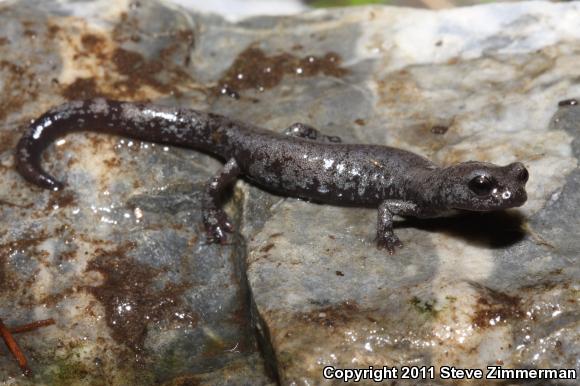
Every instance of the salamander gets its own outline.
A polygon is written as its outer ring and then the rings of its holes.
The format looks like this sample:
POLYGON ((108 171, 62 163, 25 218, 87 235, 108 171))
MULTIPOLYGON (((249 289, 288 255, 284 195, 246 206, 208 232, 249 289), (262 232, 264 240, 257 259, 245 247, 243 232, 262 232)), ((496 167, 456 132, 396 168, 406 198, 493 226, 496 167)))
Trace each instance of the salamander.
POLYGON ((473 211, 496 211, 523 205, 527 198, 525 187, 529 175, 525 166, 518 161, 502 167, 488 162, 467 161, 442 168, 424 157, 402 149, 378 145, 343 143, 339 137, 325 135, 309 125, 296 123, 277 133, 221 115, 184 108, 98 99, 68 102, 49 110, 31 123, 17 145, 15 154, 17 171, 28 181, 41 187, 57 191, 63 188, 63 184, 45 172, 40 165, 41 153, 55 139, 73 131, 94 131, 118 135, 140 140, 193 149, 210 154, 224 161, 225 165, 206 185, 202 200, 203 221, 209 242, 224 243, 234 228, 222 208, 222 193, 241 176, 260 187, 277 194, 305 199, 320 203, 378 208, 377 233, 377 246, 391 253, 403 245, 393 230, 393 215, 423 218, 440 216, 454 210, 473 211))

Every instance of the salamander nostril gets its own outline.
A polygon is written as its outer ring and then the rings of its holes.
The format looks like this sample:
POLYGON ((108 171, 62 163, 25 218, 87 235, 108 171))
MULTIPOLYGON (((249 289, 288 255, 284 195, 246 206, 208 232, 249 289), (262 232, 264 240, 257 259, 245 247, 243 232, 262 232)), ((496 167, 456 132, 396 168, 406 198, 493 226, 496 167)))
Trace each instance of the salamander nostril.
POLYGON ((508 171, 509 175, 512 179, 524 184, 528 181, 529 175, 528 171, 523 163, 519 162, 515 162, 506 166, 506 167, 508 171))

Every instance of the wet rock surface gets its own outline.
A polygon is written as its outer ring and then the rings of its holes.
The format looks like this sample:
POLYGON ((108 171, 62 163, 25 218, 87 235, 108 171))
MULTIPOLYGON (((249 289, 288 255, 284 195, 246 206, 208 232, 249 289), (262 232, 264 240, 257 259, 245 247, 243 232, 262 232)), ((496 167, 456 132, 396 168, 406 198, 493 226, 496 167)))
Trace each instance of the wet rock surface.
POLYGON ((214 16, 200 16, 160 2, 19 2, 0 5, 0 270, 0 316, 8 326, 53 317, 57 325, 17 336, 35 374, 25 379, 5 348, 0 349, 0 380, 22 384, 266 384, 321 384, 323 367, 428 366, 539 368, 574 368, 579 370, 578 251, 580 172, 580 107, 559 101, 580 96, 578 5, 533 3, 466 8, 438 13, 378 7, 318 12, 287 18, 253 18, 234 25, 214 16), (530 172, 527 205, 506 213, 464 215, 448 219, 399 221, 396 228, 406 247, 390 257, 374 247, 376 211, 321 205, 275 196, 240 181, 234 190, 227 208, 241 229, 228 246, 206 245, 201 224, 199 195, 205 181, 221 167, 219 162, 196 152, 96 134, 71 134, 46 151, 45 166, 68 186, 61 194, 42 191, 24 182, 14 171, 12 150, 27 122, 59 102, 97 96, 180 105, 217 112, 279 131, 295 122, 305 122, 348 142, 389 144, 415 151, 443 164, 475 159, 504 164, 522 160, 530 172))

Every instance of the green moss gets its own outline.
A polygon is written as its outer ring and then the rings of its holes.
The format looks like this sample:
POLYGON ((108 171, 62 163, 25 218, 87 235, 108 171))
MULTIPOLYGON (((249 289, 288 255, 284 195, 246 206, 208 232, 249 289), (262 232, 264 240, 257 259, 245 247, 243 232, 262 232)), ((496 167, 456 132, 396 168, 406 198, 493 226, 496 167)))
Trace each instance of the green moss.
POLYGON ((96 383, 96 381, 85 364, 83 362, 69 358, 56 359, 51 368, 52 368, 47 375, 49 385, 63 385, 86 384, 96 383), (87 377, 92 378, 92 383, 87 377))
POLYGON ((419 312, 419 313, 433 317, 437 316, 439 311, 435 309, 436 300, 422 300, 415 296, 408 302, 419 312))
POLYGON ((85 356, 79 352, 80 348, 78 347, 69 352, 66 356, 58 356, 41 368, 42 370, 35 374, 35 380, 40 384, 51 386, 98 386, 115 383, 115 380, 122 380, 127 384, 144 385, 142 386, 153 385, 157 383, 152 369, 144 367, 131 361, 122 361, 114 368, 112 373, 106 370, 106 367, 97 366, 90 357, 85 356))

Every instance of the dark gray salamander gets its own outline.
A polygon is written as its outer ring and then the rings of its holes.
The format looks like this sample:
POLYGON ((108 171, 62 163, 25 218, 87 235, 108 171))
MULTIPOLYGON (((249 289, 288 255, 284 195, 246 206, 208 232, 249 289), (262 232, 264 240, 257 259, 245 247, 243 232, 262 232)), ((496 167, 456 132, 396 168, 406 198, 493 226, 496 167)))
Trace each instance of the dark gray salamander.
POLYGON ((504 166, 472 161, 441 168, 425 158, 404 150, 384 146, 341 143, 340 138, 322 135, 314 128, 297 122, 279 134, 222 116, 183 108, 164 107, 155 105, 95 99, 67 103, 52 109, 33 121, 17 145, 16 154, 17 169, 26 180, 47 189, 58 190, 64 187, 40 167, 41 152, 55 139, 73 131, 94 131, 115 134, 140 140, 194 149, 211 154, 226 161, 224 168, 208 182, 203 198, 203 217, 209 242, 225 242, 227 232, 232 232, 232 226, 221 207, 220 198, 224 190, 241 175, 257 185, 279 194, 298 197, 322 203, 372 207, 378 207, 378 223, 377 230, 378 246, 391 252, 403 245, 393 231, 393 216, 434 217, 453 210, 490 211, 520 206, 527 200, 525 187, 529 174, 522 163, 517 162, 504 166))

